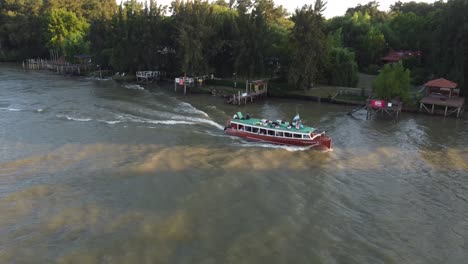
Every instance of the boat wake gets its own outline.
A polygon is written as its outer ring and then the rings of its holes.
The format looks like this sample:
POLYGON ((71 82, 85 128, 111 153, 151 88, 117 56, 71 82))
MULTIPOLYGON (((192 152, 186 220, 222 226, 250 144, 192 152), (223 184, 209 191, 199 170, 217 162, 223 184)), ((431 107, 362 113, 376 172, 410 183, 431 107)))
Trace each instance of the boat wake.
POLYGON ((205 117, 209 117, 209 115, 205 112, 198 109, 194 107, 190 104, 186 102, 181 102, 175 109, 176 111, 181 112, 187 113, 198 114, 205 116, 205 117))
POLYGON ((157 120, 139 117, 127 114, 116 114, 116 116, 119 120, 119 122, 130 122, 141 123, 154 124, 175 125, 183 124, 186 125, 191 125, 195 123, 193 122, 192 122, 181 120, 180 121, 176 120, 157 120))
POLYGON ((217 123, 211 120, 202 118, 191 117, 177 116, 173 116, 173 119, 186 121, 188 122, 201 123, 210 125, 215 127, 221 130, 224 130, 224 127, 217 123))
POLYGON ((235 145, 243 147, 253 148, 256 147, 264 148, 277 149, 283 149, 291 152, 304 151, 310 150, 312 148, 311 146, 305 147, 293 146, 279 145, 266 143, 256 142, 239 142, 241 143, 236 143, 235 145))
POLYGON ((0 111, 6 111, 17 112, 22 111, 22 109, 10 108, 0 108, 0 111))
POLYGON ((144 87, 141 86, 136 84, 129 84, 127 85, 123 85, 123 87, 127 88, 125 89, 136 90, 145 90, 144 87))
POLYGON ((114 124, 120 123, 123 121, 119 120, 113 121, 101 120, 97 120, 100 122, 101 122, 113 125, 114 124))
POLYGON ((227 134, 221 133, 214 133, 207 130, 203 131, 193 131, 193 132, 198 134, 207 135, 215 137, 230 137, 226 135, 227 134))
POLYGON ((88 77, 84 79, 87 79, 85 80, 100 81, 109 81, 113 79, 111 78, 104 78, 92 77, 88 77))
POLYGON ((94 119, 88 118, 82 118, 74 117, 66 115, 56 115, 57 118, 70 120, 71 121, 88 122, 93 120, 94 119))

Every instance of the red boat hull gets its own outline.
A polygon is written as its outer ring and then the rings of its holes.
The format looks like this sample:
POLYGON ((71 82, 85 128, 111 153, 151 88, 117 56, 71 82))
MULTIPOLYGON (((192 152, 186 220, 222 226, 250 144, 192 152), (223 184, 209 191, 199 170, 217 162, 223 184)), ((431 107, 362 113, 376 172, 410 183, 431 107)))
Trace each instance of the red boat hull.
POLYGON ((265 142, 273 144, 295 146, 310 147, 327 150, 331 149, 331 138, 325 135, 319 136, 312 140, 297 139, 291 138, 278 137, 274 136, 266 135, 251 133, 227 127, 225 128, 225 132, 227 135, 236 136, 250 140, 265 142))

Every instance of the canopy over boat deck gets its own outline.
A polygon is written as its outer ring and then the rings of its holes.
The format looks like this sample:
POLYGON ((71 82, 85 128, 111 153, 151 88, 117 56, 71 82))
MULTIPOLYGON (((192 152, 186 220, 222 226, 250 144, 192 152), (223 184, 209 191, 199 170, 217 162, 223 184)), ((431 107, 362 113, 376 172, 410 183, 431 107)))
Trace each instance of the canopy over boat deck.
POLYGON ((444 108, 444 116, 448 116, 454 114, 458 117, 462 111, 464 106, 465 99, 459 96, 459 89, 457 89, 457 83, 442 78, 430 81, 423 85, 426 87, 425 92, 425 97, 421 99, 420 104, 420 110, 424 109, 427 113, 434 114, 436 111, 436 106, 444 108))

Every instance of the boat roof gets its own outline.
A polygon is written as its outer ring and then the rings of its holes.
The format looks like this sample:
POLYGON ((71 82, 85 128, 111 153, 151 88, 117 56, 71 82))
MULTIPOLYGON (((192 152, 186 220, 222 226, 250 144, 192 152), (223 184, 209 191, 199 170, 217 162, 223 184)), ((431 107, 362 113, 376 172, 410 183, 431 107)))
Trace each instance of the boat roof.
MULTIPOLYGON (((233 119, 230 121, 237 123, 268 129, 282 130, 286 132, 294 133, 295 132, 304 133, 308 133, 308 134, 316 130, 316 129, 312 127, 304 126, 299 129, 294 128, 296 127, 291 127, 289 130, 288 127, 291 124, 288 122, 281 122, 278 129, 272 126, 273 125, 269 125, 263 126, 264 122, 260 119, 254 118, 244 119, 246 118, 242 119, 233 119)), ((273 122, 275 121, 271 120, 269 120, 273 122)))

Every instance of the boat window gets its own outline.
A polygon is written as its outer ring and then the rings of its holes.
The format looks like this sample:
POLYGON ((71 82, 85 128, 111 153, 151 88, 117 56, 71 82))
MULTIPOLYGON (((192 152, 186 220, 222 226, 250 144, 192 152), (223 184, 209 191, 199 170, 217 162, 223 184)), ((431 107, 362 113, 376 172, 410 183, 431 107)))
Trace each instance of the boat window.
POLYGON ((246 128, 246 131, 251 132, 252 131, 252 127, 248 126, 244 127, 246 128))
POLYGON ((234 123, 232 123, 232 128, 237 129, 238 125, 234 123))
POLYGON ((279 131, 276 131, 276 136, 283 137, 284 135, 284 133, 279 131))
POLYGON ((239 125, 239 130, 244 130, 244 126, 243 125, 239 125))
POLYGON ((293 134, 293 137, 296 138, 302 138, 301 134, 293 134))
POLYGON ((287 137, 291 138, 292 136, 292 134, 287 132, 286 133, 285 131, 284 136, 287 137))
POLYGON ((310 139, 310 136, 308 135, 303 135, 303 138, 306 139, 310 139))
POLYGON ((255 127, 252 127, 252 132, 254 133, 258 133, 259 132, 259 128, 255 127))
POLYGON ((266 130, 264 129, 260 129, 260 134, 265 135, 266 135, 266 130))
POLYGON ((268 130, 268 135, 274 136, 275 135, 275 131, 271 130, 268 130))

